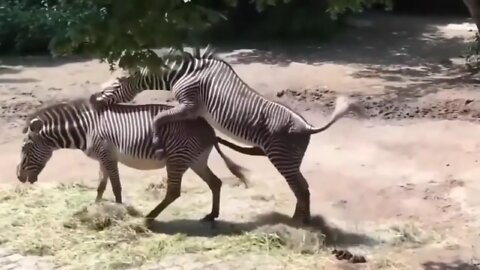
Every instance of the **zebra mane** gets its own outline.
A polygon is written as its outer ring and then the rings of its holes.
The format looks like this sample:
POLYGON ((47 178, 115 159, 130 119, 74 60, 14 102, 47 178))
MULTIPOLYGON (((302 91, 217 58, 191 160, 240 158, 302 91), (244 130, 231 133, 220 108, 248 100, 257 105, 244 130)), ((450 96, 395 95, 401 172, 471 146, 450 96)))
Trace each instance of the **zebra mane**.
MULTIPOLYGON (((191 52, 184 50, 180 52, 181 55, 187 58, 202 59, 212 59, 221 60, 221 57, 216 53, 214 48, 212 46, 208 45, 202 49, 199 47, 193 47, 191 52)), ((171 48, 168 54, 171 55, 175 55, 175 49, 171 48)))
MULTIPOLYGON (((181 51, 176 50, 173 48, 170 49, 166 55, 162 56, 164 63, 164 68, 169 69, 174 69, 176 61, 191 61, 196 60, 209 59, 221 61, 226 62, 214 51, 216 50, 209 45, 202 50, 200 47, 194 47, 191 52, 185 50, 181 51)), ((147 76, 151 74, 155 74, 159 71, 148 67, 139 67, 134 69, 133 69, 130 75, 138 75, 147 76)), ((128 77, 129 75, 124 75, 128 77)))
POLYGON ((220 56, 214 51, 216 50, 209 45, 208 46, 207 45, 201 54, 200 50, 201 51, 199 47, 194 48, 192 55, 193 58, 200 59, 209 59, 222 60, 220 56))
MULTIPOLYGON (((186 51, 185 50, 181 52, 181 56, 182 56, 184 60, 185 58, 190 59, 208 59, 223 60, 215 51, 215 50, 212 46, 208 45, 205 48, 201 49, 200 47, 196 47, 192 48, 192 52, 186 51)), ((171 49, 169 53, 170 55, 174 55, 175 54, 173 49, 171 49)))
POLYGON ((22 133, 26 133, 29 127, 30 122, 35 118, 39 117, 43 114, 48 111, 60 109, 67 107, 74 108, 78 108, 83 106, 87 106, 91 105, 89 99, 85 98, 75 98, 77 99, 67 100, 69 101, 56 102, 43 107, 28 115, 26 119, 24 128, 22 129, 22 133))

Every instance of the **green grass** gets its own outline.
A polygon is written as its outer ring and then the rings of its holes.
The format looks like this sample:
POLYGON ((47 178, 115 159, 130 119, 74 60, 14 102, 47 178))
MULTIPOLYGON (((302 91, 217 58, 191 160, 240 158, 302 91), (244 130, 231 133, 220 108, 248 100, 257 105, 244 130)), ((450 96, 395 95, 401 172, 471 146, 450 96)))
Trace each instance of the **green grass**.
MULTIPOLYGON (((397 223, 367 226, 372 240, 362 234, 346 232, 327 225, 321 219, 314 221, 318 228, 297 228, 290 223, 290 217, 277 213, 257 216, 254 221, 246 220, 235 215, 233 223, 220 219, 215 228, 194 219, 211 206, 209 190, 202 192, 192 188, 183 197, 183 203, 171 206, 158 217, 158 221, 151 227, 147 227, 142 216, 163 198, 164 186, 128 187, 129 197, 135 205, 119 205, 111 202, 93 203, 96 193, 95 189, 79 184, 59 185, 55 186, 41 185, 22 185, 18 187, 0 190, 0 245, 25 255, 51 256, 57 265, 67 265, 75 269, 122 269, 159 263, 169 266, 176 264, 193 263, 204 265, 213 264, 242 269, 270 267, 305 269, 316 269, 337 263, 325 243, 331 245, 354 243, 362 245, 375 240, 376 244, 370 247, 363 246, 371 266, 380 269, 406 269, 401 259, 396 254, 407 248, 416 248, 438 243, 443 239, 432 231, 423 230, 421 224, 397 223)), ((244 197, 229 200, 229 204, 248 203, 244 197)), ((263 201, 251 202, 258 207, 263 201)))
MULTIPOLYGON (((288 265, 318 264, 325 256, 323 237, 320 233, 301 229, 297 229, 284 225, 266 226, 247 232, 232 228, 230 232, 212 237, 190 236, 183 234, 173 234, 153 233, 145 224, 141 213, 149 210, 140 201, 146 197, 143 193, 133 199, 143 209, 137 210, 131 206, 127 207, 108 202, 94 204, 95 190, 81 185, 61 185, 50 187, 40 185, 19 187, 0 191, 0 242, 3 247, 11 248, 22 254, 44 256, 49 255, 53 256, 54 262, 59 265, 68 265, 76 269, 120 269, 143 265, 159 261, 169 256, 192 255, 207 260, 252 255, 272 257, 288 265)), ((207 226, 199 222, 197 226, 207 226)))

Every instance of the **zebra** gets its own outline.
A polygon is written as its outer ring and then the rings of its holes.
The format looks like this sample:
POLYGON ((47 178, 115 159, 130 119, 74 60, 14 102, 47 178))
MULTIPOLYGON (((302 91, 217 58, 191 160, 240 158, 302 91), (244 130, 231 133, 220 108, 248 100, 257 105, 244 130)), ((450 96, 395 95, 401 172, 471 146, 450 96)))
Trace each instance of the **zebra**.
MULTIPOLYGON (((310 124, 299 114, 285 105, 269 99, 256 91, 244 82, 227 62, 218 57, 212 49, 208 48, 201 54, 197 48, 193 53, 185 52, 183 56, 173 61, 165 62, 167 68, 162 72, 153 72, 146 69, 138 69, 128 75, 119 76, 102 84, 102 91, 92 94, 92 101, 95 108, 100 109, 111 104, 131 101, 139 93, 144 90, 167 90, 172 91, 178 104, 174 108, 160 112, 154 119, 153 126, 159 127, 169 122, 187 119, 203 118, 216 129, 238 142, 260 148, 281 175, 285 178, 297 201, 294 214, 292 218, 305 224, 310 223, 310 196, 309 185, 300 171, 301 164, 312 134, 319 133, 327 129, 338 120, 349 112, 353 112, 360 116, 367 117, 362 107, 351 99, 345 96, 337 96, 335 107, 330 119, 323 127, 315 127, 310 124)), ((164 143, 159 136, 154 136, 153 140, 159 156, 164 154, 164 143)))
MULTIPOLYGON (((141 170, 151 170, 166 167, 167 173, 167 188, 165 198, 146 216, 147 220, 153 220, 170 204, 180 196, 181 182, 184 174, 189 167, 208 185, 212 193, 212 210, 201 220, 214 221, 219 215, 220 190, 223 182, 208 168, 207 161, 213 145, 223 159, 229 170, 247 186, 247 181, 244 175, 245 169, 232 161, 220 150, 214 130, 206 121, 201 118, 174 122, 162 126, 158 134, 165 143, 166 155, 164 159, 160 159, 155 155, 152 140, 151 120, 161 111, 171 109, 173 106, 158 104, 134 105, 113 105, 101 111, 93 109, 89 99, 78 99, 72 101, 50 105, 32 114, 28 119, 23 131, 25 135, 21 151, 21 159, 17 167, 17 177, 20 182, 34 184, 55 150, 64 148, 81 150, 89 157, 99 162, 99 183, 95 202, 101 201, 109 178, 110 180, 116 203, 122 203, 122 190, 118 168, 119 162, 129 167, 141 170)), ((241 147, 233 149, 246 154, 258 155, 263 153, 258 149, 241 147)))

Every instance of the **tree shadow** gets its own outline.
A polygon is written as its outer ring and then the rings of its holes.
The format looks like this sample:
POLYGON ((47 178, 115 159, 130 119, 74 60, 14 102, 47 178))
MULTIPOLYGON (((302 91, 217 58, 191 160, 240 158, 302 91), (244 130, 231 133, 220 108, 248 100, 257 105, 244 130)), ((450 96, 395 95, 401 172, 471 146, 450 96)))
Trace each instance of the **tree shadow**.
POLYGON ((0 75, 9 74, 15 74, 20 72, 23 70, 16 68, 14 68, 6 66, 0 66, 0 75))
POLYGON ((231 63, 248 64, 256 62, 270 64, 288 64, 295 62, 316 65, 332 62, 342 64, 388 65, 401 64, 416 66, 434 59, 440 59, 450 56, 458 56, 464 47, 464 38, 457 37, 447 38, 440 32, 439 27, 454 23, 465 23, 467 18, 449 17, 395 15, 387 13, 370 12, 361 17, 373 23, 368 27, 351 27, 326 44, 304 43, 299 44, 285 42, 273 44, 266 43, 260 44, 250 44, 250 49, 235 47, 220 47, 218 52, 232 52, 228 55, 233 57, 231 63))
POLYGON ((480 263, 468 263, 461 261, 455 261, 453 262, 448 263, 442 262, 427 262, 422 264, 424 270, 479 270, 480 268, 480 263))
MULTIPOLYGON (((450 58, 460 57, 466 48, 465 38, 458 35, 446 35, 442 29, 449 24, 461 24, 467 22, 466 18, 439 16, 419 16, 397 15, 386 13, 371 12, 359 17, 367 20, 371 26, 351 27, 327 44, 301 44, 293 45, 277 44, 273 46, 250 46, 251 49, 235 50, 227 55, 230 63, 239 64, 264 63, 272 65, 287 66, 293 62, 314 65, 321 65, 327 63, 350 65, 355 65, 361 70, 351 75, 356 78, 377 78, 391 85, 402 83, 403 88, 389 88, 390 92, 397 92, 398 97, 402 95, 405 89, 424 95, 421 91, 426 88, 452 88, 460 83, 478 83, 465 75, 465 71, 461 70, 451 62, 450 58)), ((405 93, 407 96, 412 93, 405 93)))
POLYGON ((191 219, 183 219, 168 221, 160 221, 154 220, 149 224, 149 228, 152 232, 172 235, 181 233, 189 236, 212 237, 220 235, 236 235, 254 231, 264 226, 272 226, 281 224, 291 228, 298 228, 308 230, 312 232, 324 234, 325 238, 325 245, 330 246, 343 247, 350 246, 367 245, 372 246, 378 243, 376 240, 366 235, 348 232, 330 225, 320 216, 312 216, 312 223, 308 226, 297 226, 289 216, 276 212, 269 213, 257 216, 253 221, 245 222, 232 222, 219 220, 213 223, 203 222, 191 219))

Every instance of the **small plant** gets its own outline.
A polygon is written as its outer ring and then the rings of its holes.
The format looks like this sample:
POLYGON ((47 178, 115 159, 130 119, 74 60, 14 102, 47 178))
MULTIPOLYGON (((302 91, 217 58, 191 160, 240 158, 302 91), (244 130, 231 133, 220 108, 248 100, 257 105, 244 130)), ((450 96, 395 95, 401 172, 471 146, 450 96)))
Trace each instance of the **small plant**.
POLYGON ((467 44, 467 47, 464 55, 466 63, 465 64, 467 68, 469 71, 474 73, 478 71, 480 67, 480 34, 476 31, 474 36, 471 41, 467 44))

